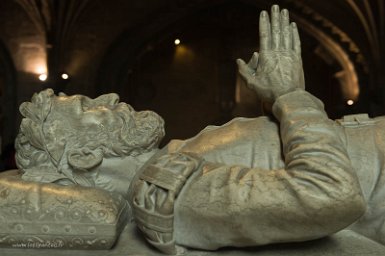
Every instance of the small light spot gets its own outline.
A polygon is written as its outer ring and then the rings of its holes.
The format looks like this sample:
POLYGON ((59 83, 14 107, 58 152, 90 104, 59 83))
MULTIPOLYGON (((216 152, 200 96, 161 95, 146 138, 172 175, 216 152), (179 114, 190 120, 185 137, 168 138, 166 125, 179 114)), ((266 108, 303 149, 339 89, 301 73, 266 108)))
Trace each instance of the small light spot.
POLYGON ((175 39, 174 43, 175 45, 179 45, 181 43, 180 39, 175 39))
POLYGON ((62 79, 65 80, 69 79, 69 75, 67 73, 63 73, 61 76, 62 79))
POLYGON ((346 104, 347 102, 347 106, 348 104, 350 106, 354 104, 354 101, 352 100, 347 100, 346 104))
POLYGON ((45 73, 41 73, 43 74, 40 74, 38 78, 39 78, 40 81, 46 81, 48 77, 49 76, 45 73))

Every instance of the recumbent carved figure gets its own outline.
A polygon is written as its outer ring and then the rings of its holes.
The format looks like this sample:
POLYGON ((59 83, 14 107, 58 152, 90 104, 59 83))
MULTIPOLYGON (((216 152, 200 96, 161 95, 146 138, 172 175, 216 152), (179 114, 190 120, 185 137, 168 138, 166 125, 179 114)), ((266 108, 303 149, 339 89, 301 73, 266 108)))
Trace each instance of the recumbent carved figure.
POLYGON ((237 60, 241 76, 263 101, 271 104, 273 116, 254 118, 237 118, 222 126, 209 126, 193 138, 186 140, 174 140, 161 150, 158 145, 164 134, 162 118, 150 111, 136 112, 128 105, 120 102, 117 94, 107 94, 94 99, 79 95, 69 96, 62 94, 56 95, 49 89, 34 95, 31 102, 22 103, 20 110, 24 118, 16 141, 18 170, 2 174, 0 180, 0 222, 25 223, 3 231, 0 242, 8 245, 25 239, 24 233, 35 234, 31 239, 57 240, 66 248, 108 248, 112 246, 127 218, 133 218, 148 242, 163 252, 169 254, 183 253, 184 248, 212 250, 227 246, 244 247, 274 243, 311 240, 331 234, 347 227, 381 243, 385 243, 384 209, 385 187, 384 172, 385 118, 370 119, 365 115, 348 116, 336 121, 330 120, 324 111, 322 102, 304 90, 300 40, 295 23, 290 23, 288 11, 273 5, 270 18, 266 10, 260 14, 260 53, 254 53, 249 63, 237 60), (106 231, 102 234, 94 231, 100 228, 106 231), (73 222, 79 226, 74 232, 73 222))

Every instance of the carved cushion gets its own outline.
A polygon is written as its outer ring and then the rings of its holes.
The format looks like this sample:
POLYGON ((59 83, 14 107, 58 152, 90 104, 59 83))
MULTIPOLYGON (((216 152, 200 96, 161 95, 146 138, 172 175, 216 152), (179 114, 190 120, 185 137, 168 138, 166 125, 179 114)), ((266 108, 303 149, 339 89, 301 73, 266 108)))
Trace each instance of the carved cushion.
POLYGON ((127 202, 120 196, 100 189, 77 186, 63 186, 55 184, 22 181, 19 175, 9 175, 0 175, 0 246, 4 247, 25 248, 57 248, 80 249, 108 249, 112 247, 126 223, 128 207, 127 202))

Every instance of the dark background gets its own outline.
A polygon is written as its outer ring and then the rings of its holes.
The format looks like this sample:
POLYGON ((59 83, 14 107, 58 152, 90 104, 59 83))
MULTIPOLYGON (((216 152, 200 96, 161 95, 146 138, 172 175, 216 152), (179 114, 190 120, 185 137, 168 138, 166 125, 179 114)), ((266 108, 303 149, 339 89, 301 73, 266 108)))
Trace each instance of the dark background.
MULTIPOLYGON (((237 116, 255 117, 261 114, 260 103, 256 101, 255 95, 241 84, 237 76, 235 59, 240 57, 247 61, 253 52, 258 50, 258 17, 261 10, 270 8, 273 2, 262 0, 193 0, 189 1, 175 0, 30 0, 0 0, 0 120, 1 147, 3 151, 13 143, 21 118, 18 112, 18 104, 29 99, 33 93, 48 87, 70 94, 83 94, 93 97, 103 93, 115 92, 121 95, 121 100, 129 103, 138 110, 151 109, 163 116, 166 122, 166 137, 163 144, 173 138, 183 139, 192 136, 210 124, 220 125, 237 116), (48 73, 48 80, 41 82, 38 78, 41 73, 48 73), (65 72, 70 78, 64 81, 60 75, 65 72), (182 40, 180 45, 173 44, 176 38, 182 40)), ((297 22, 301 36, 307 89, 324 101, 329 116, 334 119, 350 113, 366 112, 372 117, 384 114, 385 83, 384 52, 385 14, 384 1, 340 0, 329 1, 309 0, 276 0, 281 7, 289 9, 292 20, 297 22), (348 105, 347 100, 354 100, 354 105, 348 105)))

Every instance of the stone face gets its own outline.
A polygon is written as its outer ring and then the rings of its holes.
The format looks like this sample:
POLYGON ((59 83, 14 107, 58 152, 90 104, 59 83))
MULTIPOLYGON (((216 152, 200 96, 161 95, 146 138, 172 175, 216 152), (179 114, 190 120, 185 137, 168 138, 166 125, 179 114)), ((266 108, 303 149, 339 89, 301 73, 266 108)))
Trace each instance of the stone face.
POLYGON ((135 169, 141 166, 147 158, 146 154, 156 149, 164 134, 162 118, 155 113, 150 111, 135 112, 131 106, 125 103, 119 102, 119 96, 113 93, 104 95, 94 99, 81 95, 67 96, 63 94, 55 95, 52 89, 48 89, 34 95, 30 102, 24 102, 20 107, 20 112, 24 117, 20 126, 20 131, 15 142, 16 150, 16 160, 18 167, 23 172, 22 179, 29 181, 43 182, 48 183, 53 182, 65 185, 72 184, 77 184, 91 187, 96 186, 124 194, 124 190, 128 191, 129 180, 135 173, 135 169), (125 185, 117 185, 119 178, 128 179, 125 185), (105 169, 111 168, 110 172, 115 172, 114 182, 105 169), (124 160, 130 163, 124 167, 118 164, 124 160))

